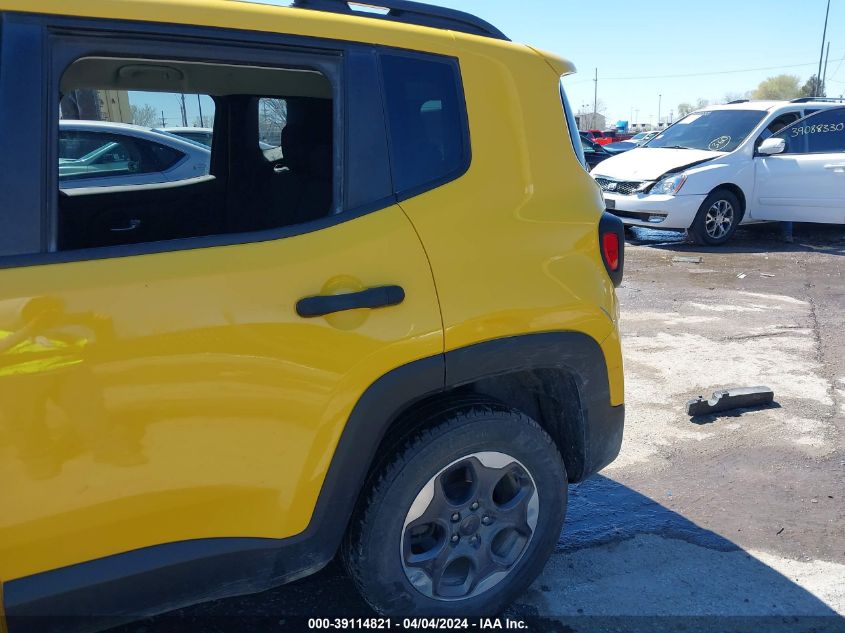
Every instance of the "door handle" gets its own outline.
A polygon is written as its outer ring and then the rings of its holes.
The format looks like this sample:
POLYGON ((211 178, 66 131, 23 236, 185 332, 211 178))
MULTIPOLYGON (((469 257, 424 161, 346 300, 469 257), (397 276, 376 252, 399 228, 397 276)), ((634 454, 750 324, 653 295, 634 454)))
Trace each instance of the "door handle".
POLYGON ((845 172, 845 164, 826 164, 828 165, 824 165, 824 168, 828 170, 833 170, 839 172, 845 172))
POLYGON ((111 227, 110 230, 112 232, 124 232, 136 230, 141 224, 141 221, 138 219, 132 219, 127 226, 123 227, 111 227))
POLYGON ((312 318, 355 309, 374 309, 398 305, 404 301, 405 297, 404 289, 397 285, 370 288, 359 292, 335 295, 312 296, 299 300, 296 305, 297 314, 304 318, 312 318))

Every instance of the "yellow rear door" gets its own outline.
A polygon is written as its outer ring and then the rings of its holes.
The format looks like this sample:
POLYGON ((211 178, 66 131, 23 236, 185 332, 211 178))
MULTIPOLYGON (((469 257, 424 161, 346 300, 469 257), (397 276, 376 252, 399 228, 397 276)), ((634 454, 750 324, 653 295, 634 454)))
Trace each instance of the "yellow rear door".
MULTIPOLYGON (((241 32, 185 30, 158 41, 152 27, 96 20, 80 25, 59 18, 23 17, 5 15, 0 40, 0 136, 21 151, 0 153, 0 323, 0 571, 8 601, 17 578, 156 545, 219 537, 287 538, 307 528, 347 418, 366 389, 385 374, 412 361, 443 354, 440 310, 428 261, 411 223, 390 197, 389 166, 373 55, 341 44, 290 48, 282 36, 263 35, 252 49, 241 32), (166 121, 199 104, 215 128, 210 174, 139 188, 66 188, 56 165, 66 153, 70 161, 89 149, 59 142, 59 98, 77 94, 75 84, 124 94, 131 106, 156 108, 166 121), (287 120, 271 121, 256 102, 261 98, 287 99, 287 120), (265 148, 283 135, 284 158, 265 148), (355 92, 343 85, 344 76, 356 76, 355 92), (200 93, 178 100, 181 89, 200 93)), ((149 158, 140 145, 128 171, 143 171, 149 158)), ((112 135, 127 133, 125 123, 99 117, 112 135)), ((60 110, 80 118, 81 98, 60 110)), ((354 499, 359 483, 351 480, 342 497, 354 499)))
POLYGON ((0 270, 0 428, 0 578, 6 580, 155 544, 209 537, 286 537, 302 531, 307 525, 335 445, 356 400, 370 384, 396 366, 442 351, 439 313, 429 267, 417 237, 402 212, 396 206, 313 233, 271 242, 121 258, 0 270), (303 297, 354 292, 388 285, 402 286, 406 296, 399 306, 349 311, 306 320, 296 314, 296 304, 303 297))

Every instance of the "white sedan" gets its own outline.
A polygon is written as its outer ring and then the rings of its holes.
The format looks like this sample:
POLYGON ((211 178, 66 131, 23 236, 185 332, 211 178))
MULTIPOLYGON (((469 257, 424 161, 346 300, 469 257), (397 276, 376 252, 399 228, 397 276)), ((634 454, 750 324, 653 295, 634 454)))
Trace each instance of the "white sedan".
POLYGON ((82 120, 61 120, 59 128, 59 184, 62 189, 132 185, 172 182, 203 176, 209 174, 210 150, 196 143, 168 134, 162 134, 148 128, 122 123, 82 120))

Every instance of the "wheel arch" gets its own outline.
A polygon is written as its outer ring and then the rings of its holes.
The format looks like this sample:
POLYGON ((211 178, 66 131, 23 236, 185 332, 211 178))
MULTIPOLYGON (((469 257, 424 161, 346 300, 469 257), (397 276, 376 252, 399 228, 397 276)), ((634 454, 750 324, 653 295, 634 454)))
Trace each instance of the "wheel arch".
POLYGON ((729 191, 736 196, 740 203, 743 217, 747 209, 747 199, 745 194, 741 187, 734 183, 726 182, 713 187, 708 194, 708 196, 721 189, 729 191))

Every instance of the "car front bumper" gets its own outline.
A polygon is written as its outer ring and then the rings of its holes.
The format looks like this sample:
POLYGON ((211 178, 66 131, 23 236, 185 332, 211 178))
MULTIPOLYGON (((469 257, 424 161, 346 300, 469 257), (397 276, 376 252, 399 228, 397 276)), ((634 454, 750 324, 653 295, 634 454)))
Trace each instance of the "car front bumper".
POLYGON ((617 216, 627 225, 673 229, 686 229, 691 226, 706 195, 647 195, 641 194, 625 195, 603 192, 608 212, 617 216))

